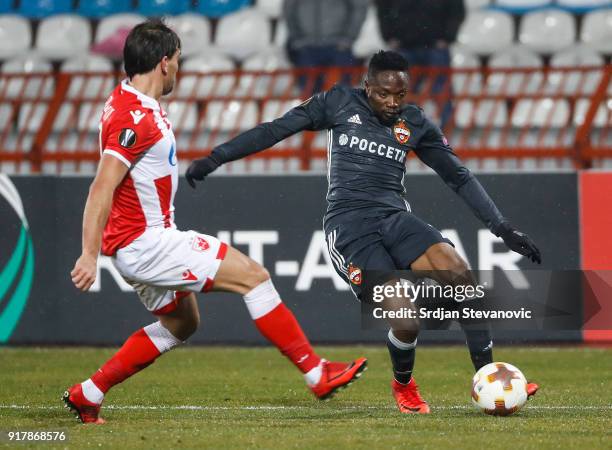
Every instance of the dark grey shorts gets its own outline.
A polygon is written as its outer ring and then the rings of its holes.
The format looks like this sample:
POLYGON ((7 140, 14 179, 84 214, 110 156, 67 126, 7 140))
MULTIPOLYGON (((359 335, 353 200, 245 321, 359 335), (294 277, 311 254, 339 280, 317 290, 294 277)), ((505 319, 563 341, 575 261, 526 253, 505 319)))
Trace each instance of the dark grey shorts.
POLYGON ((368 270, 384 271, 409 270, 412 263, 434 244, 445 242, 453 246, 451 241, 443 237, 438 230, 408 211, 399 211, 384 217, 376 218, 360 219, 356 216, 348 216, 333 223, 326 223, 326 237, 328 250, 336 271, 350 286, 357 298, 361 299, 362 272, 368 270))

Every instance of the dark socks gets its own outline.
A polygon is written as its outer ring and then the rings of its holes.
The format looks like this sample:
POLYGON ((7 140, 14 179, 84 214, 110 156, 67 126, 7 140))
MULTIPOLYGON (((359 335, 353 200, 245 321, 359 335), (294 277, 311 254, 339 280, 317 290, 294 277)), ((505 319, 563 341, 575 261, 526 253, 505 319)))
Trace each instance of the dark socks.
POLYGON ((394 376, 396 381, 402 384, 408 384, 411 378, 415 360, 415 354, 416 340, 412 343, 404 343, 400 341, 393 335, 390 329, 387 339, 387 345, 392 363, 394 376))
POLYGON ((462 324, 462 327, 465 334, 472 362, 476 371, 488 364, 493 362, 493 354, 492 349, 493 345, 490 330, 488 329, 484 329, 482 324, 477 328, 462 324))

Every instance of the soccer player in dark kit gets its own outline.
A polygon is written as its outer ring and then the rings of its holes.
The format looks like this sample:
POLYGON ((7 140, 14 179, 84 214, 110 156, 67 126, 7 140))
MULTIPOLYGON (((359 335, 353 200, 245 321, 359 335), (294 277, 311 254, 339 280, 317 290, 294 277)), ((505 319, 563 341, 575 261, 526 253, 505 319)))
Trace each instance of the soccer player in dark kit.
MULTIPOLYGON (((403 185, 406 157, 411 150, 441 177, 447 185, 463 199, 481 221, 512 250, 525 256, 534 262, 541 263, 540 251, 528 236, 516 230, 503 216, 478 181, 456 156, 438 127, 431 122, 417 106, 406 104, 409 83, 406 60, 396 52, 379 50, 370 61, 364 90, 338 86, 316 95, 272 122, 262 124, 215 148, 209 156, 192 162, 185 175, 192 188, 222 164, 242 158, 265 149, 302 130, 328 130, 328 172, 329 184, 324 225, 329 252, 337 272, 351 287, 356 296, 362 301, 366 295, 356 274, 363 270, 411 270, 417 273, 430 273, 440 284, 474 283, 467 264, 439 231, 413 214, 404 198, 405 190, 403 185)), ((418 328, 399 329, 391 324, 387 342, 393 368, 392 392, 401 413, 430 413, 429 405, 422 399, 412 376, 418 328)), ((491 335, 488 329, 473 329, 463 326, 475 370, 493 361, 491 335)), ((529 396, 535 394, 538 387, 534 382, 528 385, 529 396)))

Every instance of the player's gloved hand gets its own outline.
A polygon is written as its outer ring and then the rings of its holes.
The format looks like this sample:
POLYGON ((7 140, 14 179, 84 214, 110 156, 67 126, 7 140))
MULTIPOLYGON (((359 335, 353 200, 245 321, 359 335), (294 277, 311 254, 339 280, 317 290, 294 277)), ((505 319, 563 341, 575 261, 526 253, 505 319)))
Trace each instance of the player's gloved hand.
POLYGON ((541 255, 539 250, 535 244, 529 236, 517 230, 505 221, 499 227, 496 234, 502 238, 507 247, 511 249, 511 250, 527 257, 533 262, 541 264, 541 255))
POLYGON ((185 177, 190 186, 194 189, 197 187, 195 181, 202 181, 208 175, 218 168, 221 164, 219 160, 215 157, 216 156, 212 154, 208 156, 200 159, 198 159, 193 161, 188 168, 186 172, 185 177))

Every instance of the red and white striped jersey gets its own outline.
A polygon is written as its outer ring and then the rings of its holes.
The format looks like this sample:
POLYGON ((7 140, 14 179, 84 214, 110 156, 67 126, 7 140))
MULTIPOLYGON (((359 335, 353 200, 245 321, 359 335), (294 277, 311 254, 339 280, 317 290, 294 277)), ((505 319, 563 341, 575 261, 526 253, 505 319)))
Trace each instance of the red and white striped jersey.
POLYGON ((100 153, 112 155, 128 166, 129 170, 126 176, 115 190, 110 215, 104 230, 102 242, 102 253, 109 256, 114 255, 117 250, 128 245, 148 228, 153 227, 175 228, 173 203, 178 184, 178 165, 176 151, 176 142, 171 125, 158 101, 141 93, 124 81, 114 91, 105 104, 100 124, 100 153))

